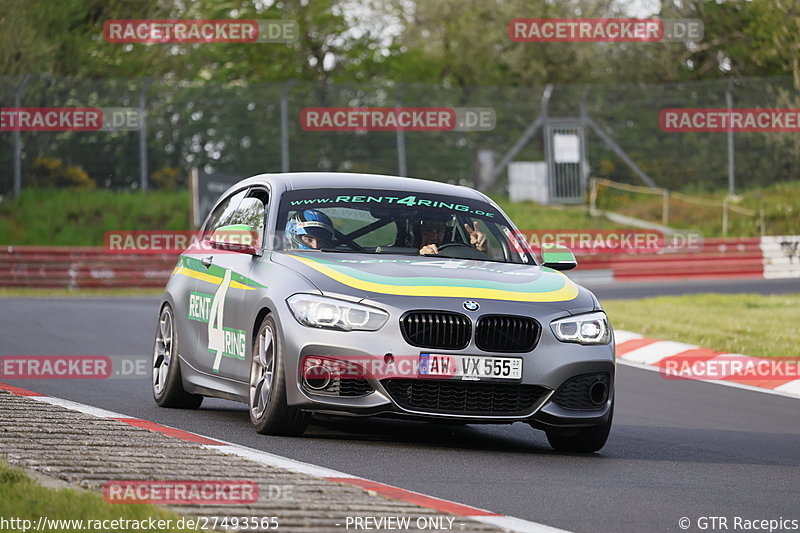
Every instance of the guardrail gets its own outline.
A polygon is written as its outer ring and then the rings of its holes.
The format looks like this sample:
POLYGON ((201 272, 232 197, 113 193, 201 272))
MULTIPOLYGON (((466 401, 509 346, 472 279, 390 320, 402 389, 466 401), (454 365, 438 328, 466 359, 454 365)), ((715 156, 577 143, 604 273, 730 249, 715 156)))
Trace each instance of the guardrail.
POLYGON ((105 288, 136 287, 149 288, 164 287, 177 261, 177 255, 154 255, 150 254, 134 255, 110 253, 99 247, 49 247, 27 246, 7 246, 0 249, 0 286, 7 287, 74 288, 105 288))
MULTIPOLYGON (((800 278, 800 236, 769 236, 771 237, 732 239, 706 239, 702 251, 691 253, 628 254, 590 254, 578 255, 579 267, 569 275, 581 281, 624 281, 741 278, 800 278)), ((0 249, 0 287, 80 288, 112 288, 126 287, 159 288, 164 286, 176 263, 177 256, 170 254, 157 255, 147 254, 136 255, 110 253, 101 247, 65 247, 5 246, 0 249)))
MULTIPOLYGON (((625 254, 578 255, 578 273, 595 270, 602 270, 605 275, 602 281, 634 281, 657 280, 702 279, 757 278, 764 276, 764 258, 761 245, 762 238, 727 239, 722 238, 706 239, 701 251, 693 252, 625 254)), ((591 279, 588 273, 578 275, 583 279, 591 279)))

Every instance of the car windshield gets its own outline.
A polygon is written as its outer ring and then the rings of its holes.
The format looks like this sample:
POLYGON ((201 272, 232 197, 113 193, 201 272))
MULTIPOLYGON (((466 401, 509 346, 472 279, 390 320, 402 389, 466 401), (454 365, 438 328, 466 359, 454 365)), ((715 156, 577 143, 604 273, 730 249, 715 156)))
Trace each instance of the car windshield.
POLYGON ((284 194, 281 200, 276 231, 275 249, 378 254, 427 255, 442 257, 514 263, 533 264, 534 260, 514 239, 514 228, 499 210, 485 202, 454 196, 393 190, 332 188, 292 190, 284 194))

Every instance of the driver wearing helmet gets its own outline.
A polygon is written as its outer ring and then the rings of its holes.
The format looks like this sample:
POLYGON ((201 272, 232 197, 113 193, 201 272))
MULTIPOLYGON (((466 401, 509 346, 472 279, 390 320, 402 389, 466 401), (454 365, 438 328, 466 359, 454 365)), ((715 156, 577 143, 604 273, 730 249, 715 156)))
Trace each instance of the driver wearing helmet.
POLYGON ((294 249, 312 249, 316 250, 331 247, 333 243, 334 231, 333 224, 330 218, 325 214, 317 210, 309 209, 299 211, 292 216, 287 223, 285 231, 286 240, 289 248, 294 249))
MULTIPOLYGON (((430 244, 423 244, 419 251, 420 255, 434 255, 439 253, 438 246, 442 246, 448 226, 447 220, 426 219, 420 220, 420 242, 430 244)), ((486 235, 478 229, 478 222, 474 221, 472 227, 465 223, 464 227, 469 238, 469 244, 473 246, 479 251, 486 252, 486 235)))

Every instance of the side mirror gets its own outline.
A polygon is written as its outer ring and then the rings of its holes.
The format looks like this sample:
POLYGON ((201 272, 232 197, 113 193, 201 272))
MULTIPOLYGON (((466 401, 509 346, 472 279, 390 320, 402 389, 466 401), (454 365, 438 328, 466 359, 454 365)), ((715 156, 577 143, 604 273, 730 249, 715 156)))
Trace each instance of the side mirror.
POLYGON ((556 244, 546 243, 542 243, 541 248, 541 253, 543 266, 561 271, 573 269, 578 265, 574 255, 568 248, 556 244))
POLYGON ((234 252, 244 253, 252 255, 257 255, 256 241, 257 231, 252 227, 246 224, 232 224, 234 225, 223 226, 213 231, 207 238, 210 245, 215 249, 234 252))

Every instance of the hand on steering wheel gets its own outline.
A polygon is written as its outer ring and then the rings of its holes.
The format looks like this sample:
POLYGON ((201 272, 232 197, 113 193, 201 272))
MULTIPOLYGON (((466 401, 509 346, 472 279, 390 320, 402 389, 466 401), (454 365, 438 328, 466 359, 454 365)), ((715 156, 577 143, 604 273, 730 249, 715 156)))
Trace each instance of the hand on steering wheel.
POLYGON ((468 244, 461 242, 453 242, 437 246, 436 244, 430 244, 422 247, 419 253, 422 255, 435 255, 449 248, 459 247, 466 248, 465 252, 466 254, 465 258, 483 259, 486 255, 486 252, 478 249, 468 244))
POLYGON ((420 255, 435 255, 439 253, 439 246, 438 248, 436 244, 430 244, 422 247, 419 251, 420 255))

